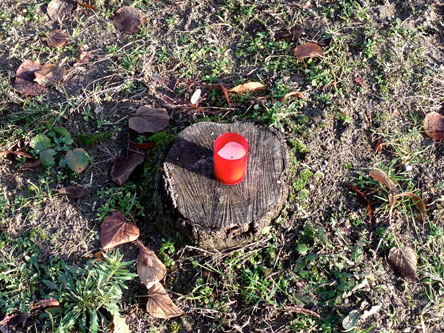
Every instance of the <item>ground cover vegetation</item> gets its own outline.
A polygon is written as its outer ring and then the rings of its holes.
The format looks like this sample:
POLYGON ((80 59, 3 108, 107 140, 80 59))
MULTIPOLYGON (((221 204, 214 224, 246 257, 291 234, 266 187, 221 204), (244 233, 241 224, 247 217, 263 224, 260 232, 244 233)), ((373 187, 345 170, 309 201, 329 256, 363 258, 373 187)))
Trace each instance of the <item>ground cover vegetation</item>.
POLYGON ((346 332, 444 332, 444 180, 443 176, 444 102, 444 6, 441 0, 344 0, 331 1, 247 0, 156 1, 146 0, 42 0, 38 1, 4 0, 0 2, 0 331, 23 332, 346 332), (183 128, 200 121, 230 122, 239 121, 274 127, 284 135, 290 153, 289 198, 279 217, 255 243, 225 251, 208 251, 195 247, 179 235, 164 230, 158 222, 154 200, 157 171, 174 138, 183 128))

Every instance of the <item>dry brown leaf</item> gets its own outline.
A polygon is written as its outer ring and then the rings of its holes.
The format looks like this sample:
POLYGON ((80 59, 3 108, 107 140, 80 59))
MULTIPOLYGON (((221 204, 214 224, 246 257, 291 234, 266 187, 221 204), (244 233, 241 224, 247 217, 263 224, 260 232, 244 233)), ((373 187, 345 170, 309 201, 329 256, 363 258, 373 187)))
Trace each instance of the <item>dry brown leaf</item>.
POLYGON ((374 153, 376 154, 382 152, 382 145, 381 141, 382 139, 380 136, 375 142, 373 148, 374 153))
POLYGON ((299 46, 294 49, 294 56, 299 60, 301 60, 305 58, 322 57, 323 56, 323 52, 321 47, 317 44, 315 43, 309 42, 307 43, 299 46))
POLYGON ((277 40, 284 40, 288 41, 295 42, 301 37, 304 32, 303 28, 299 26, 294 26, 291 30, 285 29, 277 32, 275 36, 276 41, 277 40))
POLYGON ((422 198, 415 194, 411 192, 402 192, 404 193, 400 193, 393 196, 393 200, 390 204, 392 207, 400 197, 407 197, 411 198, 414 203, 420 212, 421 216, 421 219, 424 220, 426 216, 426 205, 422 198))
POLYGON ((146 309, 149 314, 156 318, 168 319, 175 317, 181 316, 185 313, 174 304, 169 296, 160 282, 156 282, 148 291, 148 299, 146 309))
POLYGON ((424 127, 426 135, 436 141, 444 140, 444 116, 436 112, 432 112, 427 114, 424 120, 424 127))
POLYGON ((19 166, 19 170, 34 170, 40 166, 42 165, 40 160, 38 159, 33 160, 28 162, 25 162, 19 166))
POLYGON ((113 20, 113 23, 117 30, 124 33, 130 34, 134 34, 138 33, 143 20, 142 17, 142 12, 138 9, 133 7, 125 6, 116 11, 115 16, 113 20))
POLYGON ((70 41, 69 37, 64 31, 59 29, 56 29, 47 34, 47 42, 48 46, 53 47, 63 47, 66 43, 70 41))
POLYGON ((133 223, 127 222, 122 212, 121 211, 117 211, 108 216, 104 219, 101 225, 100 236, 101 245, 104 250, 112 248, 122 244, 134 241, 139 237, 139 230, 137 226, 133 223))
POLYGON ((46 92, 47 88, 35 82, 34 83, 35 76, 35 72, 41 69, 41 65, 38 63, 31 60, 25 60, 18 68, 16 72, 16 78, 14 84, 14 88, 19 92, 22 97, 36 96, 46 92))
POLYGON ((345 184, 345 186, 356 193, 366 202, 369 219, 369 223, 371 227, 372 224, 372 210, 370 202, 364 193, 354 186, 350 184, 345 184))
POLYGON ((102 251, 98 251, 93 254, 94 259, 98 262, 103 262, 104 260, 103 252, 102 251))
POLYGON ((297 91, 293 91, 286 94, 279 100, 282 102, 288 100, 290 98, 297 98, 305 100, 307 100, 307 99, 303 93, 297 91))
POLYGON ((389 263, 395 267, 401 274, 402 276, 411 281, 418 281, 417 270, 417 261, 415 252, 412 248, 408 247, 403 247, 401 248, 392 248, 389 253, 388 258, 389 263))
POLYGON ((74 3, 72 1, 68 0, 53 0, 48 4, 47 11, 48 14, 51 19, 56 20, 62 19, 70 15, 74 7, 74 3))
POLYGON ((388 189, 391 194, 396 194, 400 193, 400 192, 397 187, 393 180, 391 180, 389 176, 383 171, 379 169, 374 169, 370 171, 369 175, 374 179, 380 184, 388 189))
POLYGON ((170 117, 169 116, 166 109, 162 108, 153 108, 146 106, 140 106, 137 111, 135 115, 129 119, 129 127, 135 131, 139 133, 154 133, 162 130, 166 128, 169 122, 170 117))
POLYGON ((82 66, 86 64, 91 60, 93 56, 92 53, 86 51, 82 51, 73 66, 74 67, 76 68, 82 66))
POLYGON ((64 68, 53 64, 44 64, 38 71, 34 72, 35 77, 34 81, 41 85, 45 87, 48 87, 58 82, 62 79, 65 72, 64 68))
POLYGON ((235 87, 229 90, 229 92, 232 92, 240 94, 240 93, 247 92, 253 92, 260 91, 266 89, 266 86, 260 82, 249 82, 242 84, 235 87))
POLYGON ((227 102, 228 106, 232 105, 231 104, 229 96, 229 92, 227 88, 225 86, 221 85, 219 85, 219 89, 222 90, 222 91, 227 102))
POLYGON ((69 187, 65 187, 58 189, 54 190, 60 194, 65 195, 66 195, 70 198, 74 199, 78 199, 81 198, 87 194, 88 194, 88 192, 84 187, 78 186, 67 186, 69 187))
POLYGON ((114 162, 111 170, 111 174, 112 180, 120 186, 121 186, 127 181, 131 174, 134 170, 139 164, 143 163, 145 156, 139 153, 131 151, 128 151, 128 153, 124 155, 119 156, 114 162))
POLYGON ((137 258, 137 272, 140 279, 142 283, 149 289, 150 289, 155 282, 159 282, 165 277, 166 273, 166 268, 162 262, 158 258, 154 252, 146 248, 142 243, 138 241, 137 244, 139 248, 139 254, 137 258))

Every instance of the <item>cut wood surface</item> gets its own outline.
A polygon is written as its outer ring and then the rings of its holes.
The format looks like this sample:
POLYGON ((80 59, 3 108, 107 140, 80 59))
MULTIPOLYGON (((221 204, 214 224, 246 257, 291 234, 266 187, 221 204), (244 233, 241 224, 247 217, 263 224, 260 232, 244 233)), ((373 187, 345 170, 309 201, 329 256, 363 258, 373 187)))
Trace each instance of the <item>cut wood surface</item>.
POLYGON ((248 123, 222 124, 203 122, 190 126, 181 132, 170 149, 162 168, 162 184, 160 197, 163 217, 175 228, 179 228, 198 245, 205 248, 227 248, 246 243, 253 240, 261 234, 261 230, 277 216, 288 194, 285 173, 288 163, 286 147, 279 133, 269 128, 258 127, 248 123), (249 154, 245 179, 237 185, 224 185, 215 180, 213 174, 213 143, 219 135, 228 132, 233 132, 243 135, 249 143, 249 154))

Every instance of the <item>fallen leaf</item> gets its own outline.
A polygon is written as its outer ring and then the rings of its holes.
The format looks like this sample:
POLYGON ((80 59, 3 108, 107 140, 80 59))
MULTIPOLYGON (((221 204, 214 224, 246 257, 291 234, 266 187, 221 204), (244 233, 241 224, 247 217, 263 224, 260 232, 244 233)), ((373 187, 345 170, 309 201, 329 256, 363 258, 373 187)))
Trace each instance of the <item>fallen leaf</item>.
POLYGON ((135 131, 139 133, 154 133, 162 130, 166 128, 169 122, 170 117, 169 116, 166 109, 162 108, 151 108, 147 106, 140 106, 137 111, 135 115, 129 119, 129 127, 135 131))
POLYGON ((137 258, 137 272, 140 279, 142 283, 149 289, 152 287, 155 282, 159 282, 165 277, 166 273, 166 268, 162 262, 158 258, 154 252, 146 248, 141 242, 137 241, 137 244, 139 248, 139 254, 137 258))
POLYGON ((350 184, 346 184, 344 185, 352 191, 356 193, 366 202, 368 215, 369 217, 369 223, 371 227, 372 221, 372 210, 370 202, 364 193, 354 186, 350 184))
POLYGON ((392 265, 400 272, 402 276, 411 281, 418 281, 417 270, 417 261, 415 252, 411 247, 407 247, 397 248, 395 247, 390 250, 388 257, 388 262, 392 265))
POLYGON ((193 94, 190 99, 190 101, 192 105, 197 105, 198 101, 199 102, 201 95, 201 89, 197 89, 193 94))
POLYGON ((92 54, 90 52, 82 51, 79 56, 76 62, 73 66, 75 67, 79 67, 83 65, 88 63, 92 58, 92 54))
POLYGON ((43 164, 41 162, 39 159, 35 159, 35 160, 27 162, 25 162, 19 166, 19 170, 34 170, 43 164))
POLYGON ((266 86, 260 82, 247 82, 247 83, 239 85, 229 90, 229 92, 232 92, 240 94, 240 93, 247 92, 253 92, 260 91, 266 89, 266 86))
POLYGON ((84 171, 88 165, 90 160, 89 156, 85 150, 81 148, 77 148, 73 150, 69 150, 66 154, 66 160, 67 164, 72 170, 78 174, 84 171))
POLYGON ((25 60, 18 68, 16 72, 16 78, 14 83, 14 87, 20 94, 23 97, 37 96, 46 92, 47 88, 35 82, 34 83, 35 75, 36 71, 40 70, 41 66, 40 64, 31 60, 25 60))
POLYGON ((0 157, 5 156, 3 155, 11 154, 15 155, 24 156, 24 157, 33 159, 35 158, 31 155, 23 151, 16 151, 7 150, 0 152, 0 157))
POLYGON ((63 47, 70 39, 68 35, 62 30, 58 29, 56 29, 47 34, 47 42, 48 46, 53 47, 63 47))
POLYGON ((387 188, 391 194, 396 194, 400 193, 400 192, 397 187, 393 180, 391 180, 389 176, 383 171, 379 169, 374 169, 370 171, 369 175, 374 179, 381 185, 387 188))
POLYGON ((229 92, 227 88, 225 86, 221 85, 219 85, 219 89, 222 90, 222 91, 227 102, 228 106, 232 105, 231 104, 229 96, 229 92))
POLYGON ((138 9, 133 7, 125 6, 116 11, 113 23, 117 30, 124 33, 131 34, 135 34, 139 32, 142 21, 142 12, 138 9))
POLYGON ((301 60, 305 58, 322 57, 323 53, 322 49, 319 45, 315 43, 310 42, 299 46, 294 49, 294 56, 299 60, 301 60))
POLYGON ((282 30, 276 33, 275 38, 277 40, 284 40, 294 42, 298 40, 302 35, 304 31, 302 27, 298 26, 295 26, 289 30, 288 29, 282 30))
POLYGON ((307 100, 307 99, 303 93, 297 91, 293 91, 286 94, 280 99, 281 102, 285 101, 290 98, 297 98, 305 100, 307 100))
POLYGON ((127 222, 122 212, 120 211, 114 211, 111 215, 106 217, 101 224, 100 237, 101 246, 103 250, 113 248, 121 244, 122 244, 134 241, 139 237, 139 230, 137 226, 133 223, 127 222))
POLYGON ((145 158, 144 154, 136 153, 138 152, 128 151, 128 153, 124 155, 118 157, 114 162, 111 171, 111 177, 114 182, 121 186, 127 181, 131 174, 137 166, 143 162, 145 158))
POLYGON ((78 199, 81 198, 87 194, 88 194, 88 192, 84 187, 78 186, 67 186, 69 187, 65 187, 58 189, 54 190, 60 194, 65 195, 66 195, 70 198, 74 199, 78 199))
POLYGON ((68 0, 52 0, 48 5, 47 9, 47 13, 51 19, 56 20, 62 19, 70 15, 74 7, 74 3, 72 1, 68 0))
POLYGON ((97 7, 96 7, 93 5, 88 4, 79 2, 78 0, 77 3, 77 4, 82 7, 93 10, 93 11, 97 11, 97 7))
POLYGON ((98 262, 103 262, 104 260, 103 252, 102 251, 98 251, 93 254, 94 259, 98 262))
POLYGON ((65 72, 64 68, 54 64, 44 64, 39 70, 34 73, 35 77, 34 81, 41 85, 45 87, 48 87, 58 82, 62 79, 65 72))
POLYGON ((130 333, 130 330, 124 318, 120 317, 118 314, 114 314, 113 317, 113 319, 114 333, 130 333))
POLYGON ((156 282, 148 291, 148 299, 146 309, 149 314, 156 318, 168 319, 175 317, 181 316, 185 313, 174 304, 169 296, 160 282, 156 282))
POLYGON ((402 192, 404 193, 400 193, 393 196, 393 199, 390 205, 393 206, 399 198, 403 197, 407 197, 411 198, 414 203, 420 212, 421 216, 421 219, 424 220, 426 216, 426 205, 422 198, 415 194, 411 192, 402 192))
POLYGON ((427 114, 424 120, 424 127, 426 135, 430 137, 432 139, 436 141, 444 140, 444 116, 436 112, 432 112, 427 114))
POLYGON ((375 142, 373 148, 374 153, 376 154, 382 152, 381 137, 379 137, 375 142))

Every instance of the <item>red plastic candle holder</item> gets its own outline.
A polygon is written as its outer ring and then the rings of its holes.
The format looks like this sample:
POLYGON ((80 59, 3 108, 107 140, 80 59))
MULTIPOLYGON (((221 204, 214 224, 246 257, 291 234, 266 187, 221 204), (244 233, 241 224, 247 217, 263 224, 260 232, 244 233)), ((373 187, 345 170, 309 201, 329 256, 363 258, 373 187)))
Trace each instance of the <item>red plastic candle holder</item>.
POLYGON ((239 183, 244 179, 246 170, 248 155, 248 143, 244 137, 236 133, 232 133, 225 133, 216 138, 213 148, 213 163, 214 175, 217 181, 227 185, 233 185, 239 183))

